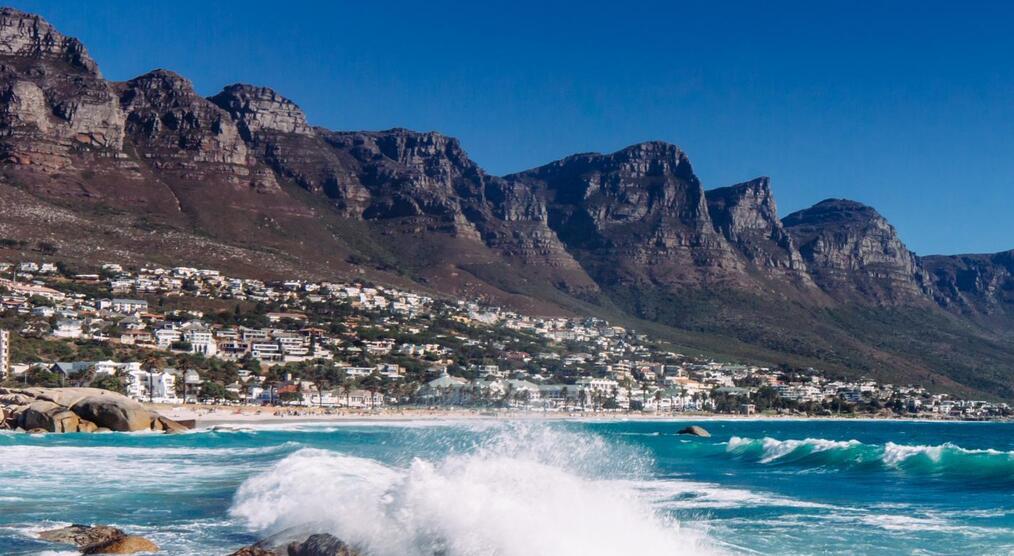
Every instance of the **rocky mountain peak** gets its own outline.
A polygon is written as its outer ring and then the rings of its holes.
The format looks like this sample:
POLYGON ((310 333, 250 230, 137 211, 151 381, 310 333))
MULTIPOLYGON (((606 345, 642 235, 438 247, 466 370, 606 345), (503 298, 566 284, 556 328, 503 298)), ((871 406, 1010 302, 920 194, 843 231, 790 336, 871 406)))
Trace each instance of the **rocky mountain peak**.
POLYGON ((476 167, 461 147, 458 139, 435 132, 419 132, 401 128, 397 128, 375 134, 376 144, 385 156, 400 163, 416 167, 422 170, 434 164, 447 164, 470 169, 476 167))
POLYGON ((749 181, 726 187, 710 190, 706 192, 710 212, 715 226, 730 238, 734 238, 743 231, 753 229, 770 229, 774 227, 781 228, 774 199, 770 187, 770 178, 760 177, 749 181))
POLYGON ((75 38, 64 36, 45 20, 37 15, 26 13, 9 7, 0 9, 0 56, 5 57, 40 59, 65 63, 71 67, 99 76, 97 64, 91 59, 82 43, 75 38))
POLYGON ((655 141, 633 145, 611 154, 580 154, 507 178, 529 184, 546 199, 550 224, 567 246, 580 254, 579 260, 599 280, 621 284, 647 281, 662 284, 698 284, 715 275, 718 268, 734 269, 741 266, 740 260, 711 224, 703 189, 685 154, 676 145, 655 141))
POLYGON ((79 41, 61 34, 40 17, 8 8, 0 9, 0 148, 0 159, 23 168, 49 170, 69 167, 73 153, 98 153, 105 156, 121 150, 123 137, 123 117, 113 90, 101 77, 96 66, 79 41))
POLYGON ((269 88, 242 84, 234 84, 228 86, 209 100, 228 112, 237 123, 241 132, 247 137, 262 132, 273 132, 312 135, 314 130, 307 124, 305 115, 298 105, 269 88))
POLYGON ((144 94, 148 100, 164 105, 168 105, 172 103, 191 102, 194 97, 198 97, 190 80, 170 70, 162 69, 156 69, 134 78, 127 82, 128 101, 138 94, 144 94))
POLYGON ((189 80, 169 70, 158 69, 121 84, 120 104, 126 115, 126 131, 136 146, 145 153, 145 158, 155 165, 167 168, 184 169, 190 178, 199 179, 205 175, 195 170, 197 164, 208 163, 232 165, 229 173, 242 176, 248 175, 248 151, 235 124, 226 112, 197 94, 189 80))
POLYGON ((786 216, 782 222, 800 250, 818 285, 830 293, 848 296, 856 294, 885 303, 897 303, 925 295, 931 286, 918 258, 904 245, 893 226, 873 208, 858 202, 842 199, 827 199, 811 207, 786 216))
POLYGON ((761 177, 739 184, 707 191, 708 210, 715 228, 749 260, 761 268, 785 270, 805 270, 805 264, 794 242, 779 220, 774 197, 771 191, 769 177, 761 177))

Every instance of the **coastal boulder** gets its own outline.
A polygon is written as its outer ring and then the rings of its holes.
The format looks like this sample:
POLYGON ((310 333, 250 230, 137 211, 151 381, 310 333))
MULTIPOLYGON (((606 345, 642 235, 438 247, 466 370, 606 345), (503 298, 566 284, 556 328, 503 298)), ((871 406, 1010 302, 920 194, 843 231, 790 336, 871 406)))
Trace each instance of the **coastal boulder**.
POLYGON ((692 425, 679 430, 677 434, 682 435, 689 435, 701 437, 710 437, 711 435, 707 430, 702 427, 696 425, 692 425))
POLYGON ((330 534, 324 533, 318 533, 307 535, 307 530, 319 530, 317 524, 305 524, 278 532, 250 546, 239 549, 229 556, 362 556, 362 552, 330 534))
POLYGON ((96 388, 33 388, 0 388, 0 428, 50 432, 90 432, 154 430, 164 432, 182 432, 189 428, 147 409, 140 403, 118 393, 96 388))
POLYGON ((90 545, 82 548, 82 554, 132 554, 146 552, 159 552, 159 547, 149 540, 143 537, 134 535, 127 535, 120 538, 112 539, 106 542, 90 545))
POLYGON ((245 547, 230 554, 229 556, 283 556, 274 550, 260 547, 256 545, 245 547))
POLYGON ((151 426, 152 430, 168 433, 177 433, 186 432, 189 428, 178 422, 160 415, 157 415, 153 418, 151 426))
POLYGON ((31 403, 18 414, 17 422, 20 427, 27 430, 43 429, 49 432, 77 432, 79 420, 76 414, 57 404, 42 399, 31 403))
POLYGON ((94 396, 82 399, 74 404, 70 409, 81 418, 88 420, 100 427, 104 427, 114 431, 128 431, 150 430, 154 415, 139 403, 124 397, 94 396))
POLYGON ((301 543, 291 543, 288 547, 288 556, 361 556, 361 553, 348 545, 341 540, 329 534, 315 534, 310 536, 307 540, 301 543))
POLYGON ((38 535, 40 539, 51 542, 68 544, 82 548, 92 545, 101 544, 126 537, 126 533, 120 529, 108 526, 91 526, 79 524, 75 524, 70 526, 42 532, 38 535))
POLYGON ((97 432, 98 428, 96 424, 90 421, 83 419, 79 419, 78 422, 77 432, 86 433, 90 433, 97 432))

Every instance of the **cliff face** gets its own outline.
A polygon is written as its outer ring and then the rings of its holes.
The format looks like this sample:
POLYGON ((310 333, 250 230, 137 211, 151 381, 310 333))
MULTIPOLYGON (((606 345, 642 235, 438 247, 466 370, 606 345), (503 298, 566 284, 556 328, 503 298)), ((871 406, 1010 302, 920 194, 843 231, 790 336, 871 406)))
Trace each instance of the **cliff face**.
POLYGON ((429 233, 446 234, 491 249, 494 253, 525 264, 556 269, 566 274, 556 282, 567 287, 582 290, 595 287, 547 226, 546 209, 526 187, 487 174, 467 156, 457 140, 437 133, 423 133, 400 129, 377 132, 335 132, 309 126, 299 106, 269 89, 238 84, 227 87, 210 100, 230 114, 254 155, 274 170, 279 176, 328 199, 344 218, 385 224, 388 232, 420 236, 429 233))
POLYGON ((725 239, 717 232, 711 222, 704 191, 685 154, 676 146, 659 142, 650 142, 632 146, 610 155, 592 154, 577 155, 509 178, 533 187, 545 202, 550 225, 567 247, 597 279, 624 284, 647 283, 666 285, 701 285, 718 280, 735 279, 742 262, 725 239))
POLYGON ((350 164, 313 129, 307 123, 305 115, 296 104, 268 88, 234 83, 209 100, 228 113, 238 128, 240 135, 256 158, 260 160, 280 176, 312 192, 326 195, 344 214, 353 215, 361 212, 370 195, 359 183, 357 177, 349 171, 350 164))
POLYGON ((812 282, 805 263, 792 237, 785 229, 777 213, 777 209, 768 178, 763 177, 746 182, 706 192, 708 207, 714 226, 749 262, 762 271, 791 278, 809 286, 812 282))
POLYGON ((0 156, 7 161, 45 171, 68 167, 75 155, 116 153, 121 149, 124 133, 124 120, 114 93, 81 43, 58 32, 38 16, 5 8, 0 10, 0 131, 0 156))
POLYGON ((937 301, 943 306, 955 309, 965 314, 1014 319, 1014 250, 993 254, 942 256, 932 256, 923 258, 924 265, 932 278, 937 301))
POLYGON ((839 298, 849 300, 867 300, 890 304, 923 299, 930 294, 931 285, 919 259, 902 243, 893 227, 872 208, 852 201, 828 199, 812 207, 789 215, 783 221, 784 226, 797 245, 815 283, 824 290, 839 298))
MULTIPOLYGON (((580 154, 507 177, 490 176, 466 154, 458 140, 438 133, 404 130, 341 132, 311 126, 299 105, 268 88, 234 83, 207 100, 196 93, 188 79, 159 69, 123 83, 107 83, 81 43, 58 32, 38 16, 2 8, 0 26, 0 237, 55 244, 62 259, 96 262, 185 261, 241 271, 330 276, 351 271, 390 281, 414 281, 458 296, 479 296, 534 312, 619 311, 674 327, 662 329, 714 335, 721 340, 702 349, 720 352, 732 339, 766 357, 794 356, 809 365, 834 364, 840 369, 896 368, 915 376, 937 366, 963 370, 965 383, 985 389, 1004 381, 981 374, 982 360, 994 367, 1014 369, 1014 347, 990 343, 1014 333, 1014 253, 918 258, 905 247, 890 224, 872 208, 851 201, 828 200, 780 220, 767 177, 705 192, 686 154, 673 144, 644 142, 609 154, 580 154), (878 331, 869 342, 859 339, 869 329, 878 331)), ((28 255, 0 247, 0 257, 15 260, 28 255)))
POLYGON ((156 70, 119 85, 121 106, 126 116, 126 131, 130 142, 142 159, 156 171, 172 173, 187 181, 195 182, 217 179, 267 190, 278 189, 273 174, 258 171, 256 160, 252 157, 234 121, 225 111, 197 94, 188 80, 170 71, 156 70))

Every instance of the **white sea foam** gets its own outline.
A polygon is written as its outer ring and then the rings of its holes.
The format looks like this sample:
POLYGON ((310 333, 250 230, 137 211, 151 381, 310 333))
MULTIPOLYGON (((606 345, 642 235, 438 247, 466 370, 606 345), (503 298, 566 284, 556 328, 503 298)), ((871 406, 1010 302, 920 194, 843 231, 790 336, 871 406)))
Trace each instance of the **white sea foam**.
POLYGON ((600 554, 704 554, 716 552, 704 534, 660 515, 628 479, 608 478, 601 461, 633 462, 627 454, 614 454, 597 437, 572 434, 540 427, 502 434, 477 450, 436 461, 417 459, 405 468, 391 467, 372 460, 307 448, 285 458, 273 468, 246 481, 238 491, 230 514, 246 521, 253 530, 266 532, 311 522, 325 523, 336 536, 365 547, 374 555, 429 555, 441 551, 451 556, 493 555, 516 556, 539 554, 594 556, 600 554))
POLYGON ((953 454, 966 455, 972 455, 1001 457, 1005 456, 1009 461, 1014 461, 1014 452, 1004 452, 992 449, 965 449, 950 443, 932 446, 920 445, 900 445, 889 441, 884 448, 884 462, 889 465, 897 465, 910 458, 917 456, 923 456, 935 463, 939 463, 945 454, 949 452, 953 454))
MULTIPOLYGON (((815 438, 809 438, 801 440, 783 440, 767 437, 761 440, 762 456, 759 463, 769 463, 789 455, 799 450, 805 450, 809 453, 816 453, 834 450, 846 450, 863 445, 857 440, 840 441, 815 438)), ((727 444, 727 451, 736 451, 756 444, 756 440, 738 437, 731 437, 727 444)))
POLYGON ((718 484, 677 479, 632 482, 631 486, 644 493, 645 497, 658 507, 670 510, 705 510, 752 507, 767 507, 825 509, 838 509, 833 505, 806 501, 774 494, 746 489, 722 486, 718 484))

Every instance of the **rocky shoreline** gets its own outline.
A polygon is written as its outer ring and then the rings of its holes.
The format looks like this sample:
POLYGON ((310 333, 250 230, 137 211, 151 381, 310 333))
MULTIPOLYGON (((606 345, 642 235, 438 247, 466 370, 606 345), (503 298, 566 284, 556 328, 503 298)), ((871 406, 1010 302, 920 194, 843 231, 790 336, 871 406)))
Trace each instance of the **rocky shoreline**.
POLYGON ((146 408, 142 404, 115 392, 94 388, 0 388, 0 430, 11 430, 32 433, 73 433, 154 431, 168 433, 184 432, 189 429, 185 425, 146 408))
MULTIPOLYGON (((141 536, 129 534, 119 528, 103 525, 90 525, 74 524, 63 528, 44 531, 37 535, 42 540, 59 544, 72 545, 78 548, 82 554, 128 554, 157 552, 161 549, 153 542, 141 536)), ((283 531, 234 552, 228 556, 362 556, 362 552, 330 534, 324 533, 307 534, 305 528, 298 528, 283 531)))

